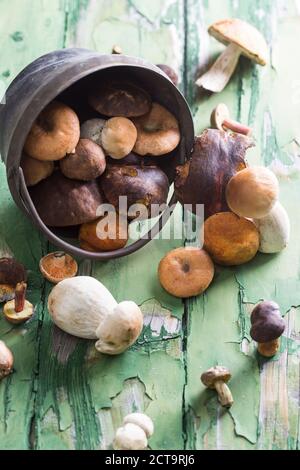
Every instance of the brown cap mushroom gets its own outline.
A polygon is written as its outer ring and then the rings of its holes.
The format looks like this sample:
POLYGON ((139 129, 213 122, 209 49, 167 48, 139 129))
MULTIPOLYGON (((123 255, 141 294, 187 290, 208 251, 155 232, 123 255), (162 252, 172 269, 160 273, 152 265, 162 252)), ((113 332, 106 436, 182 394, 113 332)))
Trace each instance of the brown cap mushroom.
POLYGON ((121 159, 127 156, 132 150, 136 142, 137 138, 137 130, 135 126, 132 121, 126 118, 122 117, 115 117, 106 121, 106 122, 102 131, 101 138, 102 146, 106 153, 106 154, 115 159, 121 159))
POLYGON ((231 119, 228 107, 224 103, 220 103, 213 111, 211 115, 211 126, 222 131, 225 130, 230 130, 237 133, 248 136, 252 133, 252 129, 249 127, 231 119))
POLYGON ((271 357, 275 355, 279 349, 280 343, 279 339, 282 335, 285 329, 285 322, 281 315, 279 306, 274 301, 264 301, 257 305, 252 312, 251 317, 251 324, 252 326, 250 332, 251 337, 258 343, 258 350, 260 354, 266 357, 271 357))
POLYGON ((76 261, 69 255, 62 252, 55 252, 47 255, 40 260, 39 266, 43 277, 54 284, 61 282, 62 280, 76 276, 78 270, 78 266, 76 261))
POLYGON ((89 103, 96 111, 105 116, 112 117, 118 116, 127 117, 134 117, 141 116, 149 112, 151 105, 151 99, 148 93, 133 83, 113 81, 111 83, 101 84, 92 92, 89 98, 89 103))
POLYGON ((241 54, 260 65, 264 66, 268 61, 269 52, 267 44, 261 33, 254 27, 248 23, 239 19, 226 19, 214 23, 208 30, 209 34, 228 47, 225 50, 210 69, 196 81, 196 85, 212 92, 221 92, 226 86, 234 72, 241 54))
POLYGON ((91 140, 85 139, 80 139, 78 145, 76 146, 75 153, 69 154, 59 162, 61 171, 66 177, 77 180, 90 181, 95 179, 102 175, 106 167, 106 162, 104 153, 100 146, 91 140))
POLYGON ((260 219, 268 215, 271 211, 278 199, 279 195, 279 184, 275 175, 267 168, 254 166, 243 170, 234 175, 229 182, 226 189, 226 200, 229 207, 233 212, 242 217, 260 219))
POLYGON ((53 173, 54 169, 54 162, 50 161, 42 161, 32 158, 25 154, 23 154, 21 162, 21 167, 23 171, 25 182, 28 187, 33 186, 37 184, 44 179, 48 177, 53 173))
POLYGON ((64 104, 57 101, 53 101, 40 113, 27 137, 24 148, 26 153, 33 158, 44 161, 52 161, 59 160, 65 157, 67 153, 71 153, 75 149, 80 137, 80 125, 79 120, 76 114, 71 108, 64 104))
POLYGON ((231 378, 231 374, 229 370, 225 367, 221 366, 216 366, 204 372, 201 376, 201 380, 204 385, 209 388, 214 389, 217 391, 220 403, 223 407, 230 408, 233 403, 233 398, 231 392, 229 388, 226 384, 231 378))
POLYGON ((122 248, 127 244, 128 238, 128 222, 127 218, 114 212, 111 217, 109 216, 100 218, 95 221, 81 225, 79 235, 80 243, 80 247, 85 250, 94 252, 111 251, 117 250, 122 248))
POLYGON ((32 316, 34 312, 34 308, 32 304, 28 301, 26 299, 27 284, 24 282, 20 282, 22 283, 17 284, 15 291, 15 299, 7 302, 4 306, 3 311, 5 317, 10 323, 17 324, 22 323, 28 320, 32 316))
POLYGON ((96 181, 83 182, 67 178, 59 171, 55 171, 51 176, 30 189, 30 194, 33 202, 41 218, 46 225, 54 227, 64 227, 82 224, 97 219, 97 208, 102 204, 103 200, 99 187, 96 181))
POLYGON ((13 258, 4 257, 0 259, 0 302, 6 302, 13 299, 15 295, 15 288, 18 283, 22 282, 26 282, 27 278, 27 274, 24 266, 13 258))

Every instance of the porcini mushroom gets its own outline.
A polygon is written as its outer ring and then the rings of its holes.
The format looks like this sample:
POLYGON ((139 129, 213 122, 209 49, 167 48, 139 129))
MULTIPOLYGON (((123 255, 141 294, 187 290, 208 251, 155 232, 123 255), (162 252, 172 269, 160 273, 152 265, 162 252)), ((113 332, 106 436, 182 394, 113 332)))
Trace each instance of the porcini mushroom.
POLYGON ((62 280, 76 276, 78 270, 78 266, 76 261, 69 255, 65 253, 61 252, 54 252, 56 253, 51 253, 42 258, 39 263, 40 270, 44 278, 51 282, 55 284, 62 281, 62 280))
POLYGON ((157 68, 158 66, 168 77, 175 86, 179 85, 178 84, 179 79, 177 74, 173 68, 172 67, 165 64, 157 64, 157 68))
POLYGON ((28 301, 26 299, 27 284, 24 282, 22 282, 17 284, 15 291, 15 299, 7 302, 4 306, 3 311, 5 317, 10 323, 17 324, 22 323, 28 320, 32 316, 34 312, 34 308, 32 304, 28 301))
POLYGON ((27 274, 24 266, 13 258, 4 257, 0 259, 0 302, 6 302, 13 299, 15 295, 15 289, 17 284, 21 282, 26 282, 27 278, 27 274))
POLYGON ((161 260, 158 269, 159 280, 163 288, 173 296, 181 298, 187 298, 199 295, 203 293, 208 288, 212 281, 214 276, 214 265, 210 257, 205 251, 195 247, 182 247, 171 251, 161 260))
POLYGON ((245 218, 239 217, 235 214, 230 212, 224 212, 213 215, 204 222, 204 248, 210 255, 217 264, 228 266, 237 266, 248 262, 255 257, 258 251, 260 239, 258 230, 253 222, 245 218))
POLYGON ((98 118, 94 118, 96 119, 91 119, 86 121, 81 125, 80 134, 81 139, 87 139, 91 140, 100 146, 102 145, 102 141, 101 137, 103 128, 106 122, 106 120, 98 118))
POLYGON ((148 444, 148 440, 152 435, 154 431, 154 426, 151 418, 146 415, 142 413, 133 413, 126 416, 123 421, 123 425, 117 429, 116 435, 113 444, 114 450, 143 450, 147 448, 148 444))
POLYGON ((92 181, 84 182, 67 178, 59 171, 55 171, 51 176, 30 189, 30 195, 35 206, 41 218, 46 225, 54 227, 64 227, 83 224, 97 219, 97 211, 103 200, 97 181, 92 181))
POLYGON ((260 243, 259 250, 261 253, 270 254, 278 253, 287 247, 290 237, 290 222, 289 217, 285 209, 278 200, 269 214, 263 218, 254 220, 260 235, 260 243))
POLYGON ((106 154, 115 159, 121 159, 125 157, 132 151, 137 139, 137 130, 135 126, 132 121, 124 117, 115 117, 106 121, 101 134, 101 140, 102 146, 106 153, 106 154))
POLYGON ((216 22, 208 29, 209 34, 219 41, 227 46, 227 47, 210 69, 196 81, 196 85, 212 92, 221 92, 228 83, 235 70, 241 55, 245 56, 253 61, 257 64, 264 66, 268 61, 269 52, 267 44, 261 33, 254 27, 248 23, 239 19, 227 19, 216 22))
POLYGON ((233 212, 242 217, 257 219, 263 218, 269 214, 277 201, 279 196, 279 184, 275 175, 268 168, 254 166, 254 167, 244 169, 232 177, 227 186, 226 191, 226 200, 229 207, 233 212))
POLYGON ((44 179, 48 177, 53 173, 54 169, 54 163, 51 161, 41 161, 30 157, 24 154, 21 161, 21 167, 23 171, 25 182, 28 187, 33 186, 37 184, 44 179))
POLYGON ((138 86, 132 83, 119 81, 112 81, 109 83, 97 85, 92 92, 89 98, 89 103, 96 111, 105 116, 112 117, 120 116, 129 118, 134 117, 141 116, 149 112, 151 105, 151 99, 148 93, 138 86))
POLYGON ((0 380, 1 380, 6 377, 12 372, 13 368, 14 359, 13 355, 11 351, 6 345, 3 341, 0 340, 0 380))
POLYGON ((247 136, 251 134, 252 130, 251 128, 238 122, 231 119, 228 107, 224 103, 220 103, 213 111, 211 115, 211 126, 222 131, 225 130, 230 130, 237 133, 247 136))
POLYGON ((214 389, 217 391, 220 403, 223 407, 230 408, 234 401, 230 390, 228 386, 227 387, 227 383, 231 378, 231 374, 229 370, 225 367, 221 366, 216 366, 204 372, 201 376, 201 380, 204 385, 209 388, 214 389))
POLYGON ((67 155, 64 159, 60 160, 60 167, 61 171, 66 177, 77 180, 86 181, 90 181, 95 179, 102 175, 106 167, 106 162, 104 153, 100 146, 91 140, 87 139, 80 139, 75 149, 75 152, 67 155))
POLYGON ((280 339, 285 329, 285 322, 281 315, 279 306, 274 301, 264 301, 257 305, 252 312, 251 317, 251 326, 250 334, 253 340, 255 340, 258 344, 258 352, 265 357, 273 357, 278 352, 280 345, 280 339))
POLYGON ((71 108, 64 104, 57 101, 53 101, 43 110, 36 120, 30 132, 27 137, 24 148, 25 152, 31 157, 43 161, 52 161, 59 160, 63 158, 74 150, 80 138, 80 125, 79 120, 76 114, 71 108))
POLYGON ((196 138, 192 154, 190 160, 183 165, 176 168, 175 189, 176 194, 179 201, 182 205, 189 206, 193 212, 196 212, 198 205, 204 205, 205 219, 216 213, 229 210, 225 196, 226 187, 230 178, 242 169, 246 168, 245 156, 247 149, 253 146, 253 142, 247 137, 239 134, 233 134, 213 129, 207 129, 200 136, 196 138))
POLYGON ((137 129, 137 138, 133 151, 142 156, 160 156, 165 155, 173 151, 179 144, 181 137, 179 124, 174 115, 169 112, 166 108, 157 103, 153 103, 150 111, 146 114, 140 117, 132 119, 137 129))
POLYGON ((113 355, 122 353, 134 343, 140 334, 143 326, 143 316, 139 307, 133 301, 124 301, 118 304, 112 295, 105 286, 95 279, 87 276, 79 276, 72 278, 63 280, 54 287, 49 296, 48 301, 48 309, 53 322, 60 328, 70 334, 81 338, 92 339, 96 339, 95 348, 102 353, 113 355))

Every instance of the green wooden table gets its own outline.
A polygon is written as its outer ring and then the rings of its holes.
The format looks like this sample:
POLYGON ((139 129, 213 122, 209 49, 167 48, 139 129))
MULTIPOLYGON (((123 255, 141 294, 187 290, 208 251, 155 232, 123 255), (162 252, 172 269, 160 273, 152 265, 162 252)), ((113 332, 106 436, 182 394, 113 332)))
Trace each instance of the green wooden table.
MULTIPOLYGON (((132 299, 140 305, 145 316, 145 328, 137 344, 126 353, 117 357, 100 356, 88 342, 71 339, 53 327, 47 312, 47 296, 51 287, 40 275, 38 265, 40 257, 53 249, 14 205, 7 187, 4 164, 0 165, 0 250, 2 255, 11 253, 29 268, 29 299, 38 307, 34 320, 25 326, 13 327, 0 317, 0 338, 5 340, 15 354, 15 372, 0 384, 0 449, 108 449, 124 414, 138 410, 146 412, 155 422, 156 431, 150 442, 151 449, 296 449, 300 447, 299 392, 300 370, 300 243, 299 179, 300 131, 300 0, 87 0, 0 0, 0 80, 7 85, 24 66, 45 52, 64 47, 81 46, 109 53, 113 44, 119 44, 125 53, 141 56, 155 63, 166 63, 180 70, 181 86, 194 112, 197 133, 207 127, 211 110, 220 101, 227 103, 235 117, 254 127, 257 146, 249 152, 249 162, 270 165, 280 178, 282 202, 288 210, 292 220, 292 237, 289 249, 277 256, 259 255, 253 262, 237 269, 217 269, 216 280, 204 296, 183 303, 166 294, 159 285, 156 273, 159 260, 168 250, 183 244, 185 240, 155 241, 129 258, 103 263, 84 261, 80 264, 80 273, 94 276, 105 284, 119 300, 132 299), (225 91, 219 96, 198 96, 193 84, 197 69, 206 65, 222 46, 206 34, 207 26, 215 20, 231 16, 249 20, 265 34, 271 49, 271 66, 259 69, 245 59, 241 59, 237 72, 225 91), (286 318, 287 327, 278 356, 268 362, 259 359, 249 336, 249 313, 259 299, 273 299, 279 303, 286 318), (201 371, 218 363, 226 365, 234 372, 231 387, 236 402, 230 411, 221 410, 214 392, 204 390, 199 378, 201 371)), ((179 207, 176 216, 179 225, 181 216, 179 207)))

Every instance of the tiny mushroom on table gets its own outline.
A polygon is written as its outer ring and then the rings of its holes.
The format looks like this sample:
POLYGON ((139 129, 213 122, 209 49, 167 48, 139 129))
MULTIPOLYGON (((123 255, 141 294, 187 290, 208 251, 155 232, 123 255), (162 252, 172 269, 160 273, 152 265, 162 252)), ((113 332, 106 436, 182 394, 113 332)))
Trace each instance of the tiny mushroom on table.
POLYGON ((221 366, 216 366, 204 372, 201 376, 201 380, 204 385, 209 388, 214 389, 217 391, 220 403, 223 407, 230 408, 233 403, 233 398, 230 390, 228 386, 227 387, 227 383, 231 378, 231 374, 229 370, 225 367, 221 366))
POLYGON ((214 37, 219 41, 227 46, 227 47, 210 69, 196 81, 196 85, 212 92, 221 92, 225 87, 229 81, 235 70, 241 55, 243 55, 260 65, 264 66, 268 61, 269 52, 267 44, 261 33, 254 27, 248 23, 239 19, 226 19, 214 23, 208 30, 209 34, 214 37))
POLYGON ((142 413, 133 413, 126 416, 123 421, 123 425, 117 429, 114 441, 113 446, 115 450, 143 450, 147 448, 148 444, 148 440, 153 434, 154 430, 154 426, 151 418, 146 415, 142 413))
POLYGON ((41 259, 39 264, 40 270, 44 278, 53 283, 56 284, 67 278, 71 278, 76 276, 78 270, 78 266, 76 261, 69 255, 62 252, 55 252, 47 255, 41 259))
POLYGON ((13 355, 11 351, 6 345, 3 341, 0 341, 0 380, 1 380, 7 376, 12 372, 13 367, 14 359, 13 355))
POLYGON ((17 324, 22 323, 28 320, 32 316, 34 312, 34 308, 32 304, 28 301, 26 299, 27 284, 24 282, 22 282, 17 284, 15 291, 15 299, 7 302, 4 306, 3 311, 5 317, 10 323, 17 324))
POLYGON ((230 130, 234 132, 248 136, 252 133, 252 129, 249 127, 231 119, 228 107, 224 103, 220 103, 213 111, 211 115, 211 126, 222 131, 225 130, 230 130))
POLYGON ((280 339, 285 329, 285 322, 281 315, 279 307, 274 301, 264 301, 257 305, 252 312, 251 317, 251 321, 252 327, 250 331, 251 338, 258 343, 258 352, 265 357, 273 357, 278 352, 280 345, 280 339))

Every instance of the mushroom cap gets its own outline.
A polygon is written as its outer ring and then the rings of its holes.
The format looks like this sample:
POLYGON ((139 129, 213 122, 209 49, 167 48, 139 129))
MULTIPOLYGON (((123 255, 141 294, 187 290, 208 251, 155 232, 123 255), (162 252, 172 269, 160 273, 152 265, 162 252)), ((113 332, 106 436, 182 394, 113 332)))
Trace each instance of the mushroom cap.
POLYGON ((242 170, 232 177, 227 186, 226 191, 226 200, 229 207, 233 212, 242 217, 257 219, 263 218, 269 214, 277 201, 279 196, 279 184, 275 175, 267 168, 257 166, 253 166, 242 170))
POLYGON ((44 179, 48 177, 53 173, 54 169, 54 162, 50 161, 43 161, 32 158, 25 154, 23 154, 21 162, 21 167, 23 171, 25 182, 28 187, 33 186, 37 184, 44 179))
POLYGON ((241 48, 243 56, 244 55, 258 64, 263 66, 267 64, 269 56, 269 50, 265 39, 261 33, 253 26, 243 20, 232 18, 234 19, 227 19, 218 21, 209 27, 208 31, 210 35, 225 45, 232 43, 241 48))
POLYGON ((113 444, 114 450, 142 450, 146 448, 148 444, 147 437, 143 429, 139 426, 135 424, 131 423, 125 424, 117 430, 115 438, 113 444))
POLYGON ((268 254, 278 253, 287 247, 290 238, 291 226, 288 214, 284 207, 278 201, 268 215, 261 219, 254 220, 254 222, 257 226, 260 234, 260 244, 259 251, 268 254))
POLYGON ((101 147, 91 140, 87 139, 80 139, 77 145, 74 153, 69 154, 59 162, 62 173, 68 178, 83 181, 90 181, 95 179, 102 175, 106 167, 106 162, 104 153, 101 147))
POLYGON ((152 436, 154 432, 154 426, 153 422, 150 417, 142 413, 131 413, 124 418, 123 423, 125 424, 130 423, 135 424, 143 429, 147 437, 148 438, 152 436))
POLYGON ((0 380, 11 373, 13 367, 14 359, 13 355, 11 351, 1 339, 0 341, 0 380))
POLYGON ((15 309, 15 300, 12 300, 7 302, 4 306, 3 311, 4 317, 5 315, 6 320, 13 324, 18 324, 23 323, 30 319, 32 316, 34 312, 34 307, 29 301, 25 300, 24 307, 22 311, 20 312, 16 312, 15 309))
POLYGON ((280 310, 278 304, 272 301, 265 301, 260 303, 256 306, 252 312, 251 317, 251 321, 252 327, 250 331, 251 338, 260 343, 266 343, 275 340, 280 337, 283 333, 285 329, 285 322, 281 315, 280 310))
POLYGON ((55 284, 61 282, 62 280, 76 276, 78 270, 78 266, 76 261, 69 255, 62 252, 55 252, 47 255, 41 259, 39 264, 40 270, 44 278, 55 284))
POLYGON ((102 251, 113 251, 122 248, 127 244, 128 238, 128 222, 127 218, 113 212, 110 219, 110 215, 100 218, 95 221, 81 225, 79 235, 80 244, 84 249, 88 248, 87 251, 101 252, 102 251))
POLYGON ((211 115, 211 126, 222 131, 224 130, 223 126, 224 120, 226 120, 230 119, 230 115, 228 107, 224 104, 220 103, 213 111, 211 115))
POLYGON ((91 140, 97 144, 97 145, 101 146, 102 141, 101 138, 103 128, 106 122, 106 120, 99 118, 96 118, 85 121, 81 126, 80 131, 80 135, 81 139, 87 139, 91 140))
POLYGON ((104 128, 103 127, 101 138, 102 142, 102 146, 107 154, 113 158, 117 159, 121 159, 127 156, 132 150, 136 142, 137 138, 137 130, 135 126, 132 121, 124 117, 114 117, 106 121, 104 128))
POLYGON ((227 383, 231 378, 231 374, 229 370, 226 367, 222 366, 216 366, 212 368, 211 368, 205 372, 201 375, 201 380, 202 382, 206 387, 214 389, 215 388, 214 384, 216 383, 214 382, 221 381, 227 383))
POLYGON ((27 275, 25 267, 20 263, 13 258, 5 257, 0 258, 0 284, 12 285, 14 287, 19 283, 27 280, 27 275))

